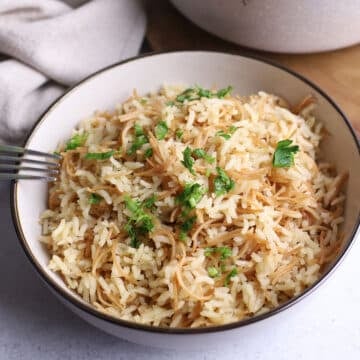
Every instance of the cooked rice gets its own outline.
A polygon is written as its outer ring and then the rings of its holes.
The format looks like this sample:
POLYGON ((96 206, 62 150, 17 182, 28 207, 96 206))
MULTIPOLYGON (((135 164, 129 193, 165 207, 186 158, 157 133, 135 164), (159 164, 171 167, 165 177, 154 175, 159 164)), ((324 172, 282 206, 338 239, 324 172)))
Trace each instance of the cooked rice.
POLYGON ((168 327, 202 327, 238 321, 270 310, 301 293, 318 279, 324 266, 334 257, 341 244, 338 228, 342 221, 344 197, 340 190, 347 174, 337 175, 331 165, 316 162, 317 151, 324 131, 313 115, 314 101, 308 98, 292 113, 284 100, 264 92, 248 97, 203 98, 179 104, 168 104, 184 89, 170 86, 142 98, 136 92, 113 112, 97 112, 91 117, 81 122, 74 134, 88 134, 85 144, 73 150, 64 151, 64 144, 58 147, 62 155, 61 173, 58 181, 50 186, 48 208, 41 216, 43 234, 41 241, 46 244, 51 255, 50 268, 62 276, 67 286, 100 311, 122 319, 150 325, 168 327), (155 223, 153 231, 142 237, 139 248, 130 247, 130 237, 124 228, 130 214, 124 203, 125 193, 141 202, 156 194, 155 209, 151 210, 155 223), (198 183, 208 190, 194 210, 196 221, 185 240, 180 240, 179 227, 182 221, 181 210, 176 198, 187 183, 198 183), (272 161, 277 142, 288 138, 301 147, 291 168, 273 168, 272 161), (194 161, 195 176, 181 163, 186 146, 203 149, 216 160, 212 165, 201 159, 194 161), (235 182, 235 187, 225 195, 216 196, 212 190, 216 166, 223 168, 235 182), (149 139, 133 156, 126 152, 133 142, 135 122, 143 127, 149 139), (83 157, 88 152, 105 152, 121 149, 107 160, 88 160, 83 157), (169 129, 165 140, 157 140, 153 133, 159 119, 165 121, 169 129), (223 260, 216 252, 206 257, 205 247, 226 247, 231 248, 231 255, 223 260), (238 128, 228 140, 216 134, 220 130, 226 131, 230 125, 238 128), (90 194, 98 194, 102 200, 97 204, 90 204, 90 194), (215 267, 219 273, 214 279, 208 275, 208 267, 215 267), (145 160, 144 152, 152 146, 153 156, 145 160), (180 140, 175 133, 179 128, 184 132, 180 140))

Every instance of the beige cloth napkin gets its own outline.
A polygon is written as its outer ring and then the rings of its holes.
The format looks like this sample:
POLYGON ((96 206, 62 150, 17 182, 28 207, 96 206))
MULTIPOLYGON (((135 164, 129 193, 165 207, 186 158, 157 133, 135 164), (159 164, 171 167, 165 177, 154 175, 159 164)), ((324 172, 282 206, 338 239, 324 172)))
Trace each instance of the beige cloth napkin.
POLYGON ((144 36, 146 19, 141 0, 94 0, 87 2, 83 0, 66 0, 66 2, 58 0, 0 0, 0 53, 5 55, 0 63, 0 142, 20 143, 28 130, 44 110, 69 86, 77 82, 98 69, 138 53, 144 36))

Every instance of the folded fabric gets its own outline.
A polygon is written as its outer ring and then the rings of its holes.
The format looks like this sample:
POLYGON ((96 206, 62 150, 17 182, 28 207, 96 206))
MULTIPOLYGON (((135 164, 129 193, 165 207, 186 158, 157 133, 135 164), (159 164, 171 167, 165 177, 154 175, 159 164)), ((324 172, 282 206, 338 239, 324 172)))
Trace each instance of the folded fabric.
POLYGON ((84 4, 84 0, 69 0, 65 2, 57 0, 0 0, 0 53, 9 56, 0 62, 0 142, 19 143, 36 120, 49 104, 69 86, 77 82, 98 69, 134 55, 139 51, 145 31, 145 14, 141 0, 93 0, 84 4))

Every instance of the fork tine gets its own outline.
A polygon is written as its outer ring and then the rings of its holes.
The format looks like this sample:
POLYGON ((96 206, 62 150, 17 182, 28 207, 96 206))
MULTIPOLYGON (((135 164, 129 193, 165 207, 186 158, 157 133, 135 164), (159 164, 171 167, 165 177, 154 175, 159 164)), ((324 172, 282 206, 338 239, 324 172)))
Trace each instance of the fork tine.
POLYGON ((61 165, 57 162, 53 162, 37 160, 24 158, 16 156, 0 155, 0 161, 10 162, 14 162, 18 163, 22 162, 25 163, 29 163, 33 164, 42 165, 54 168, 57 168, 61 165))
POLYGON ((0 163, 0 173, 4 172, 1 170, 19 170, 26 171, 43 172, 47 172, 50 174, 59 174, 59 169, 51 168, 44 168, 30 167, 12 164, 4 164, 0 163))
POLYGON ((23 148, 15 146, 0 145, 0 180, 42 180, 50 182, 56 181, 59 173, 60 162, 61 156, 57 154, 50 154, 38 151, 23 148), (25 155, 35 156, 38 158, 27 158, 25 155), (23 166, 23 164, 30 164, 36 166, 23 166), (44 174, 35 174, 41 172, 44 174), (46 158, 44 159, 40 160, 42 158, 46 158))
POLYGON ((48 153, 29 149, 26 149, 21 147, 6 145, 0 145, 0 152, 12 153, 21 154, 27 154, 32 155, 41 156, 58 160, 61 158, 61 155, 48 153))
POLYGON ((31 175, 27 175, 12 173, 0 173, 0 180, 45 180, 43 181, 53 182, 57 180, 57 178, 52 176, 41 176, 31 175))

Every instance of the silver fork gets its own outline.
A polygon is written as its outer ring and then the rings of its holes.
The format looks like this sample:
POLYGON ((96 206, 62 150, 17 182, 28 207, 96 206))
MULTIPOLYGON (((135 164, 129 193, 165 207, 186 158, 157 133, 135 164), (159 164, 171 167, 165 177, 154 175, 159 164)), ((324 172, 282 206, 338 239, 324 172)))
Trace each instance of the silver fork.
POLYGON ((21 147, 5 145, 0 145, 0 180, 35 180, 56 181, 59 172, 61 155, 53 154, 27 149, 21 147))

